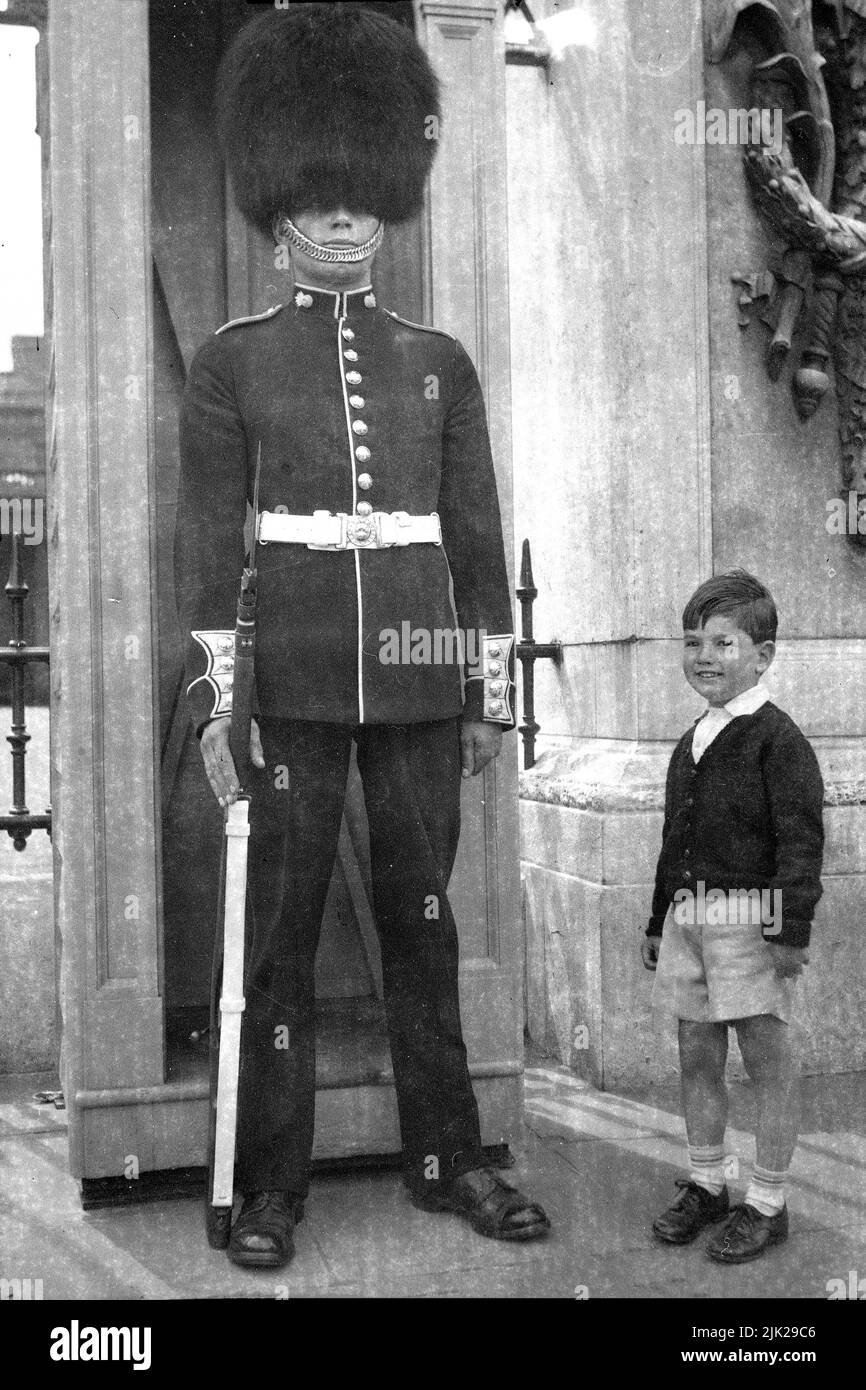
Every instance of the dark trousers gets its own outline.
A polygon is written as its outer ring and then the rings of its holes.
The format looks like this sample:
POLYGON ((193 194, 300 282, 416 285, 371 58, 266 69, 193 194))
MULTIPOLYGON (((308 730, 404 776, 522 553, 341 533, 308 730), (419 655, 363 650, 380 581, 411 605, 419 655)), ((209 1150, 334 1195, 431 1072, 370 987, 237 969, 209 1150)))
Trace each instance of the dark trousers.
POLYGON ((266 767, 255 775, 252 795, 248 885, 249 931, 239 1093, 237 1180, 240 1190, 271 1189, 306 1194, 313 1137, 315 1089, 314 966, 325 902, 336 854, 353 738, 356 746, 369 826, 374 908, 382 959, 385 1006, 399 1113, 406 1180, 412 1190, 429 1191, 432 1184, 483 1163, 477 1105, 470 1081, 459 1013, 457 932, 446 892, 459 838, 461 773, 458 719, 406 726, 358 726, 262 719, 260 725, 266 767))

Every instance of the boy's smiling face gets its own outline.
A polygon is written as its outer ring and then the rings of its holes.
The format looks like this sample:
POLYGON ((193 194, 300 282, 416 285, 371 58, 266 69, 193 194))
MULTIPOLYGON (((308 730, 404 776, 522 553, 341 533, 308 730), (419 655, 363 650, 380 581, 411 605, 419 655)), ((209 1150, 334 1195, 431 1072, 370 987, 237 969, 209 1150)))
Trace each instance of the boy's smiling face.
POLYGON ((684 631, 683 670, 689 685, 712 706, 722 706, 741 693, 757 684, 759 677, 769 666, 775 654, 775 643, 769 640, 756 645, 748 634, 738 627, 735 618, 729 615, 712 614, 700 629, 684 631))

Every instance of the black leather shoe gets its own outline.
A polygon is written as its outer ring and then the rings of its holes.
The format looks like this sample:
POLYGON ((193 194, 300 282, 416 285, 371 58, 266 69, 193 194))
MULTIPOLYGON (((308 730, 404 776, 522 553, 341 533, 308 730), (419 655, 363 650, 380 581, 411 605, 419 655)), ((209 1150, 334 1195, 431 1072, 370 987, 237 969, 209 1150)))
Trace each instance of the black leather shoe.
POLYGON ((743 1263, 759 1257, 771 1245, 785 1241, 788 1236, 788 1216, 786 1204, 778 1214, 768 1217, 749 1204, 743 1203, 733 1207, 724 1228, 713 1236, 706 1246, 706 1254, 715 1261, 730 1264, 743 1263))
POLYGON ((294 1254, 293 1234, 294 1226, 303 1216, 303 1201, 290 1192, 278 1191, 257 1191, 245 1195, 240 1212, 231 1230, 228 1248, 229 1259, 237 1265, 249 1267, 277 1268, 287 1264, 294 1254))
POLYGON ((476 1233, 496 1239, 520 1241, 533 1239, 548 1233, 551 1224, 542 1207, 505 1182, 490 1168, 481 1168, 460 1175, 445 1186, 426 1194, 411 1195, 415 1206, 428 1211, 451 1211, 466 1217, 476 1233))
POLYGON ((704 1227, 723 1220, 728 1214, 730 1209, 728 1190, 725 1186, 718 1195, 711 1194, 708 1190, 688 1179, 677 1179, 675 1185, 682 1190, 671 1206, 655 1219, 652 1225, 653 1234, 664 1243, 677 1244, 687 1244, 693 1241, 704 1227))

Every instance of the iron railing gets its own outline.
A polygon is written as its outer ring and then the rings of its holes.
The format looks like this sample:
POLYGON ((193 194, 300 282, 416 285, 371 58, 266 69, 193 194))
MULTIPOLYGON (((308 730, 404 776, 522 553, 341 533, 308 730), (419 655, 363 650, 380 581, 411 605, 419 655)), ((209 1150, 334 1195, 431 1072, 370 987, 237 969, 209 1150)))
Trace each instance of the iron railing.
POLYGON ((520 581, 516 593, 521 605, 521 638, 516 647, 516 654, 522 665, 522 691, 523 723, 518 727, 523 741, 524 769, 533 768, 535 761, 535 740, 541 726, 535 721, 534 698, 534 662, 540 659, 551 659, 557 667, 562 664, 563 650, 561 642, 538 643, 534 640, 533 627, 533 605, 538 593, 533 577, 529 539, 523 539, 520 581))
POLYGON ((11 746, 12 772, 12 803, 8 815, 0 815, 0 830, 6 830, 12 839, 16 850, 23 851, 33 829, 44 829, 51 835, 52 814, 49 806, 42 814, 30 812, 26 802, 26 753, 30 735, 26 728, 25 679, 26 667, 33 662, 49 663, 49 647, 29 646, 24 637, 25 606, 29 590, 24 574, 21 553, 22 536, 13 533, 10 571, 4 590, 12 607, 13 630, 9 645, 0 647, 0 661, 11 667, 12 689, 11 714, 11 733, 6 737, 11 746))

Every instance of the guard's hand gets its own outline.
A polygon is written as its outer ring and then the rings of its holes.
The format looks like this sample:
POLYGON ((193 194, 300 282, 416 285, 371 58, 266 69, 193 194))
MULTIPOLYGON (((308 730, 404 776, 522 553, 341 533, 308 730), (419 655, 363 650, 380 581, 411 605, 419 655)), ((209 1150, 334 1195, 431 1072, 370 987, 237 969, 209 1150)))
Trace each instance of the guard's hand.
MULTIPOLYGON (((200 743, 206 774, 220 806, 227 806, 236 800, 239 790, 239 782, 230 749, 230 718, 222 717, 211 721, 203 731, 200 743)), ((250 757, 255 767, 263 768, 265 765, 258 724, 251 720, 250 757)))
POLYGON ((644 967, 648 970, 654 972, 657 967, 661 942, 661 938, 644 936, 641 941, 640 948, 641 957, 644 967))
POLYGON ((773 964, 777 978, 792 978, 802 974, 802 968, 809 960, 809 954, 806 948, 782 944, 769 943, 773 954, 773 964))
POLYGON ((460 736, 462 771, 463 778, 476 775, 500 753, 502 739, 502 730, 500 724, 484 721, 467 721, 462 724, 460 736))

